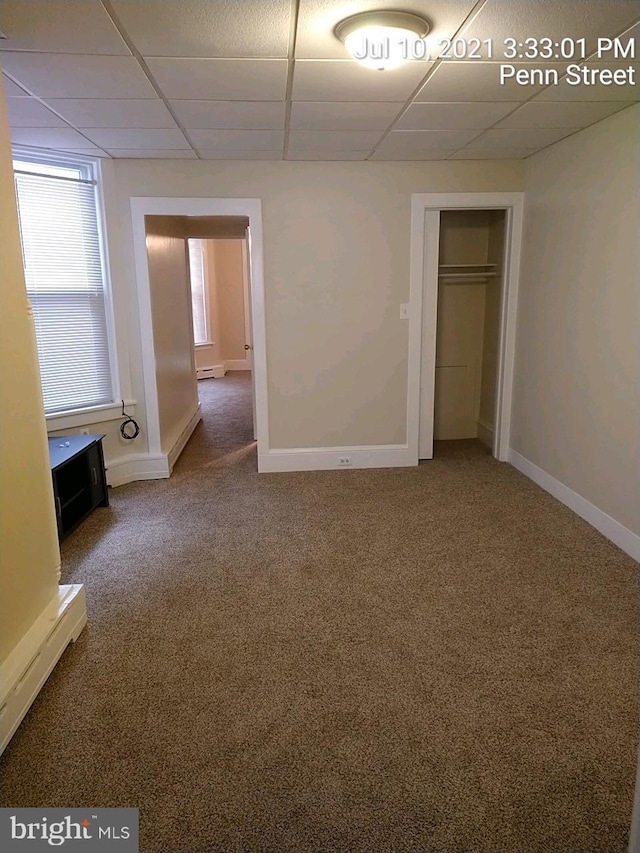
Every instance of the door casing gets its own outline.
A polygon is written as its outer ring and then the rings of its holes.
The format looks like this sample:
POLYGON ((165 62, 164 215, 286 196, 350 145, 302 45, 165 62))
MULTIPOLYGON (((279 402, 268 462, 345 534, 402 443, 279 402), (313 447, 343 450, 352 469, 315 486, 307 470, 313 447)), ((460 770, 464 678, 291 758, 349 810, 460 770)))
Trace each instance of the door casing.
POLYGON ((412 195, 411 224, 409 349, 407 412, 407 442, 416 459, 433 457, 433 442, 438 282, 438 252, 441 210, 480 210, 499 209, 505 211, 505 256, 502 289, 499 349, 493 455, 501 461, 507 461, 510 443, 511 410, 514 372, 517 298, 522 236, 524 193, 421 193, 412 195))

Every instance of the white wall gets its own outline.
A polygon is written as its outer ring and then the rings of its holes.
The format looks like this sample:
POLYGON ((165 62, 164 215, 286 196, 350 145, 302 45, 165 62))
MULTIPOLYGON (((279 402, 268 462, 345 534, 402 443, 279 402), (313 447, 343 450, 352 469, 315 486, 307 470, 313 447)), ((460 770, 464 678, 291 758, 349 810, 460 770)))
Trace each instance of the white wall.
POLYGON ((636 534, 640 533, 640 255, 638 203, 640 192, 640 106, 633 106, 555 145, 526 161, 526 202, 518 318, 516 374, 512 430, 512 448, 636 534))
POLYGON ((30 315, 25 287, 14 190, 10 143, 3 88, 0 80, 0 266, 2 272, 2 333, 0 337, 0 468, 0 612, 0 665, 4 662, 48 604, 57 597, 60 562, 43 404, 33 324, 30 315))
MULTIPOLYGON (((442 191, 515 191, 523 189, 522 162, 331 163, 161 161, 114 161, 115 187, 109 229, 114 215, 118 222, 110 237, 113 276, 120 288, 125 281, 129 299, 136 299, 129 199, 133 196, 214 197, 259 197, 263 203, 266 324, 271 446, 275 448, 391 444, 405 443, 406 427, 408 325, 399 319, 399 304, 408 301, 409 272, 410 198, 413 192, 442 191)), ((127 346, 132 354, 140 350, 135 330, 127 346)), ((140 401, 144 389, 134 378, 134 395, 140 401)))

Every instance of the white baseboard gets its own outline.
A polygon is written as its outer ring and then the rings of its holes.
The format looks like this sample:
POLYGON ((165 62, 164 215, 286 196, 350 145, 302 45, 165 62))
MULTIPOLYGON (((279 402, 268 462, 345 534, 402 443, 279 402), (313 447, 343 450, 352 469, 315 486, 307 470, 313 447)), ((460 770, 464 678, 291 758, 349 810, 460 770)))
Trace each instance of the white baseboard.
POLYGON ((477 438, 489 448, 493 448, 493 435, 494 431, 492 426, 485 421, 478 419, 477 422, 477 438))
POLYGON ((272 449, 266 453, 258 453, 258 469, 259 473, 305 471, 338 469, 342 470, 372 468, 401 467, 415 466, 417 462, 416 454, 405 445, 381 445, 379 446, 361 446, 310 448, 272 449), (350 457, 351 465, 343 465, 338 461, 342 457, 350 457))
POLYGON ((107 482, 113 488, 133 481, 168 478, 170 474, 167 456, 163 454, 154 455, 142 453, 107 460, 106 465, 107 482))
POLYGON ((108 484, 114 487, 141 480, 169 479, 175 463, 201 418, 200 403, 186 419, 168 453, 152 454, 139 453, 114 459, 106 459, 106 475, 108 484))
POLYGON ((201 406, 199 401, 193 412, 189 415, 179 433, 178 437, 174 442, 167 454, 167 460, 169 472, 171 472, 176 462, 196 427, 201 420, 201 406))
POLYGON ((247 371, 251 369, 250 360, 245 358, 246 359, 233 359, 225 361, 225 367, 227 371, 247 371))
POLYGON ((0 668, 0 754, 4 750, 26 714, 43 685, 70 642, 75 642, 87 622, 86 602, 83 585, 60 585, 57 595, 41 614, 0 668))
POLYGON ((576 513, 635 560, 640 561, 640 536, 627 528, 564 484, 520 454, 510 448, 509 452, 508 461, 523 474, 532 480, 576 513))

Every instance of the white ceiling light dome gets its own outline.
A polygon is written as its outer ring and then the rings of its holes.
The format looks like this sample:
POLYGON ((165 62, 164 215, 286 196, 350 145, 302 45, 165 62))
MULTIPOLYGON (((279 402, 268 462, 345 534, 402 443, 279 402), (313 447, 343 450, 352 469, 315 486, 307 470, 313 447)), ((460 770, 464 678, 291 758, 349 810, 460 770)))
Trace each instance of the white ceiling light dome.
POLYGON ((425 38, 430 28, 428 23, 424 18, 412 13, 391 10, 366 12, 351 16, 338 23, 334 31, 337 38, 341 40, 354 59, 366 67, 378 70, 389 70, 411 60, 423 60, 428 58, 425 38))

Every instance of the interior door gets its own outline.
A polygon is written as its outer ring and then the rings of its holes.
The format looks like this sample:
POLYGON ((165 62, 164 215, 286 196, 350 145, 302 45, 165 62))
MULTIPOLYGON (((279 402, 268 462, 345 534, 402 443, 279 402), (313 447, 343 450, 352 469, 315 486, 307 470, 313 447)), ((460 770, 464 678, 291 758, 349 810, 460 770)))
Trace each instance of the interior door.
POLYGON ((251 259, 250 229, 247 228, 244 242, 243 263, 243 283, 244 305, 245 329, 245 350, 251 373, 252 393, 252 404, 253 434, 254 440, 257 440, 256 401, 256 393, 255 374, 253 362, 253 341, 252 322, 251 299, 251 270, 250 257, 251 259))

